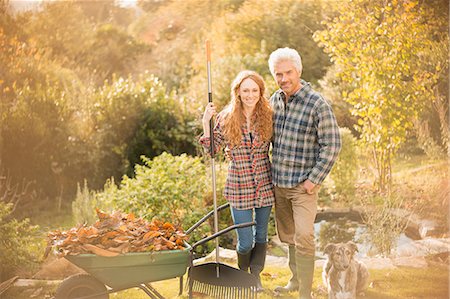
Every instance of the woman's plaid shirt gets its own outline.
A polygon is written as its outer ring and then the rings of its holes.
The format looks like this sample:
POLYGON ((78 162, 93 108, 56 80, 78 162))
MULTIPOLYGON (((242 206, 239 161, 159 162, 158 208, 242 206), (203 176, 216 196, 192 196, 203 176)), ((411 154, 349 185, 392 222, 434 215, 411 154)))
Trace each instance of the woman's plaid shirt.
MULTIPOLYGON (((243 210, 264 207, 273 205, 275 200, 271 175, 271 165, 268 154, 270 142, 261 142, 258 134, 252 133, 253 138, 251 139, 250 133, 244 125, 242 128, 243 135, 240 147, 231 147, 224 139, 221 123, 221 115, 219 114, 216 121, 214 129, 214 144, 216 152, 222 148, 228 147, 230 159, 224 192, 224 196, 230 203, 233 208, 243 210)), ((209 147, 210 141, 210 137, 201 137, 200 142, 206 152, 210 151, 209 147)))
POLYGON ((308 179, 315 184, 320 184, 329 173, 337 157, 341 147, 341 142, 339 130, 334 114, 330 106, 322 96, 311 88, 310 84, 301 79, 302 88, 291 97, 285 106, 285 94, 280 90, 276 91, 272 96, 270 101, 274 111, 274 126, 272 164, 273 184, 279 187, 291 188, 308 179))

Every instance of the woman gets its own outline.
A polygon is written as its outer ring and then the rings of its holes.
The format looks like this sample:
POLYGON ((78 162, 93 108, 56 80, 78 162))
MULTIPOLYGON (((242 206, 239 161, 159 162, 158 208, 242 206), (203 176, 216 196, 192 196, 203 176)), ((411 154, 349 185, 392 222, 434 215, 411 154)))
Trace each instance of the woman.
MULTIPOLYGON (((241 71, 232 83, 231 92, 231 101, 217 116, 214 128, 214 147, 216 151, 220 149, 227 148, 230 160, 224 193, 224 197, 230 202, 233 221, 237 224, 253 221, 253 216, 256 223, 255 227, 242 228, 237 230, 237 252, 239 268, 247 272, 250 267, 250 272, 258 278, 258 291, 263 291, 260 279, 260 274, 264 267, 268 240, 267 235, 268 223, 272 206, 274 202, 274 196, 268 152, 273 129, 272 124, 272 110, 264 95, 265 85, 263 78, 254 71, 241 71)), ((214 104, 208 103, 203 116, 203 126, 204 134, 199 140, 207 152, 210 144, 210 130, 209 123, 216 110, 214 104)))

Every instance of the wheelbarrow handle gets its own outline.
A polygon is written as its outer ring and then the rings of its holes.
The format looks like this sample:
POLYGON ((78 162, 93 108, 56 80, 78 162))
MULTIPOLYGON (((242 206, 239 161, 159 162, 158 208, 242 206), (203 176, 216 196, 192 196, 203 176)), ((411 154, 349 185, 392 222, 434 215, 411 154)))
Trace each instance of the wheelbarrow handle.
POLYGON ((237 224, 230 226, 212 235, 200 240, 192 245, 191 247, 191 251, 194 251, 195 247, 196 247, 205 243, 222 235, 230 231, 235 229, 248 227, 251 226, 256 225, 256 222, 252 221, 254 222, 249 222, 245 223, 237 224))
MULTIPOLYGON (((202 218, 198 221, 185 232, 188 235, 199 226, 214 214, 214 209, 212 210, 202 218)), ((222 205, 217 208, 217 211, 220 211, 230 206, 228 202, 222 205)))

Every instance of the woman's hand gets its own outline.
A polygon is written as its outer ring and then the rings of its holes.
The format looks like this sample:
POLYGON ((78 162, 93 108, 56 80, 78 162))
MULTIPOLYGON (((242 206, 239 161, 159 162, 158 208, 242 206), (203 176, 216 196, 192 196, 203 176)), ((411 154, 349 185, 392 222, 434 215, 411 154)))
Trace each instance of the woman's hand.
POLYGON ((210 126, 209 124, 211 119, 216 113, 216 109, 213 103, 208 103, 205 109, 203 116, 202 122, 203 126, 204 134, 205 137, 209 137, 210 135, 210 126))
POLYGON ((203 120, 203 124, 209 124, 210 119, 216 114, 216 109, 213 103, 208 103, 206 107, 204 112, 202 122, 203 120))

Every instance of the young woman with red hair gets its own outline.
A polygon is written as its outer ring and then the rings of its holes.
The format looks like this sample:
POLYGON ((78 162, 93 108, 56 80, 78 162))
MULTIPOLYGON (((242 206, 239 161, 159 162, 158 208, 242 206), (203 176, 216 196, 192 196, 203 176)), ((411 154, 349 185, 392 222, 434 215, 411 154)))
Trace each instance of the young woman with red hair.
MULTIPOLYGON (((271 175, 271 166, 268 154, 273 131, 272 110, 267 99, 264 95, 265 85, 263 78, 256 71, 241 71, 234 80, 231 87, 231 99, 228 105, 217 115, 213 131, 215 151, 226 149, 230 160, 224 193, 224 197, 229 201, 234 224, 256 221, 256 226, 237 230, 237 245, 238 267, 244 271, 248 270, 257 277, 259 282, 258 289, 263 290, 260 280, 260 274, 264 267, 268 240, 267 231, 272 205, 274 204, 274 194, 271 175)), ((204 135, 199 139, 205 150, 209 152, 210 136, 209 122, 216 113, 215 104, 209 103, 206 108, 203 117, 204 135)))

